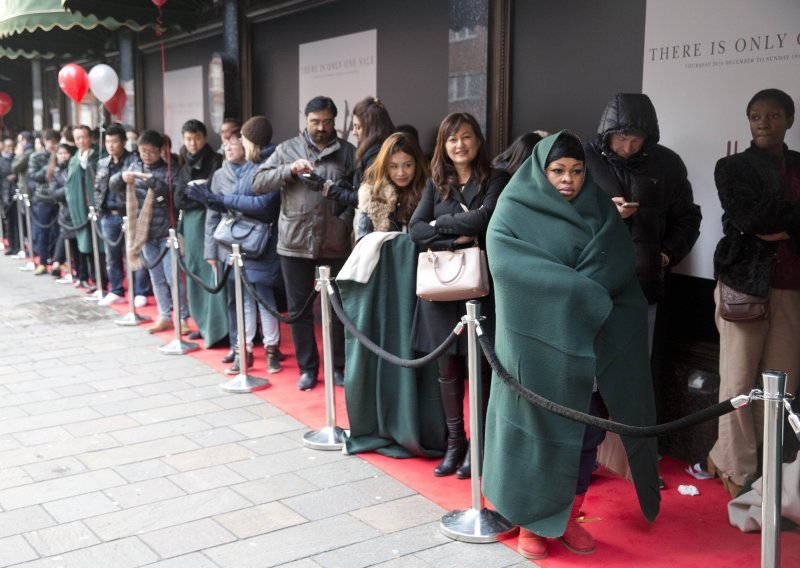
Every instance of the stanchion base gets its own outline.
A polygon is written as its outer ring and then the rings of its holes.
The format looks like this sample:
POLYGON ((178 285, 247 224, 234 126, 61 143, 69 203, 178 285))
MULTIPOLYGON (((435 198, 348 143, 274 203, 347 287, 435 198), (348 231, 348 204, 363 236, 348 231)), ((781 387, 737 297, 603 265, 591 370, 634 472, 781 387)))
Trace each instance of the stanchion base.
POLYGON ((170 355, 182 355, 194 350, 199 349, 199 345, 198 344, 177 339, 173 339, 171 342, 158 348, 158 351, 163 354, 170 355))
POLYGON ((219 384, 222 391, 234 393, 249 393, 254 390, 268 387, 271 383, 266 379, 255 377, 243 373, 242 372, 229 381, 219 384))
POLYGON ((5 244, 2 242, 0 242, 0 251, 6 250, 5 249, 5 244))
POLYGON ((126 326, 135 326, 141 323, 151 321, 151 318, 147 316, 142 316, 134 312, 128 312, 126 315, 119 319, 115 320, 115 325, 126 326))
POLYGON ((19 251, 16 256, 16 258, 21 259, 25 259, 26 257, 26 253, 23 251, 19 251))
POLYGON ((303 440, 303 445, 311 449, 322 450, 341 450, 344 445, 344 439, 345 435, 343 429, 337 426, 331 427, 326 426, 316 431, 310 431, 305 434, 303 440))
MULTIPOLYGON (((23 266, 18 268, 19 271, 32 272, 35 268, 35 264, 32 262, 28 262, 23 266)), ((20 258, 25 258, 24 256, 20 258)))
POLYGON ((465 510, 457 510, 449 512, 442 517, 440 523, 440 530, 446 536, 454 540, 472 543, 489 543, 497 541, 516 532, 518 528, 503 517, 497 512, 486 508, 479 510, 470 508, 465 510))

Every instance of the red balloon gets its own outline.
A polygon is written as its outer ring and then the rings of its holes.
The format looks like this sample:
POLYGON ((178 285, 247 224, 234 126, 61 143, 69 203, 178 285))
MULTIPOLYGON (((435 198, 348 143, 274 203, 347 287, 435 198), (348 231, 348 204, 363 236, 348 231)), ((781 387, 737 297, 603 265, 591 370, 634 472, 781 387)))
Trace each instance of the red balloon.
POLYGON ((5 116, 11 110, 12 106, 12 100, 9 94, 0 90, 0 117, 5 116))
POLYGON ((105 108, 113 115, 118 115, 124 108, 127 98, 125 91, 120 85, 116 92, 109 100, 104 103, 105 108))
POLYGON ((161 7, 168 1, 166 0, 152 0, 153 3, 160 8, 161 7))
POLYGON ((58 83, 63 92, 75 102, 80 103, 86 94, 89 88, 88 76, 85 70, 81 66, 71 63, 66 65, 59 71, 58 78, 58 83))

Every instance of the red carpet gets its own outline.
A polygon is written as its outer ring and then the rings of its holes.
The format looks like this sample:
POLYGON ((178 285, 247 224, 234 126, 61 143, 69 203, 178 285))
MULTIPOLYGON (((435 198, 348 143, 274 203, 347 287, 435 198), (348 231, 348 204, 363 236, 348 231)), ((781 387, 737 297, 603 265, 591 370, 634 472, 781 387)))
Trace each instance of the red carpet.
MULTIPOLYGON (((587 521, 587 528, 597 540, 597 550, 593 555, 582 556, 571 553, 558 542, 552 540, 547 558, 536 562, 543 567, 600 566, 619 568, 661 568, 756 567, 760 565, 760 533, 743 533, 729 525, 727 519, 727 495, 718 480, 696 481, 683 471, 687 465, 666 457, 659 468, 668 488, 662 492, 661 514, 653 524, 647 523, 639 511, 631 484, 601 469, 594 479, 583 508, 587 521), (694 484, 702 493, 696 497, 681 496, 677 491, 678 484, 694 484)), ((264 349, 255 349, 255 365, 249 374, 271 380, 271 386, 256 394, 315 430, 326 424, 323 384, 308 393, 296 389, 298 373, 292 351, 290 330, 282 325, 282 350, 288 356, 280 373, 267 375, 264 349)), ((361 457, 447 510, 468 508, 471 502, 469 481, 454 478, 435 478, 432 473, 436 460, 414 459, 397 460, 376 454, 362 454, 361 457)), ((782 567, 800 566, 800 531, 781 533, 782 567)), ((219 362, 227 348, 194 351, 192 355, 221 371, 226 366, 219 362)), ((337 425, 344 428, 348 425, 342 389, 336 388, 337 425)), ((155 308, 152 304, 139 312, 155 317, 155 308)), ((516 550, 516 536, 504 542, 516 550)), ((172 331, 160 334, 168 342, 172 337, 172 331)), ((118 305, 117 310, 125 314, 128 306, 118 305)), ((220 375, 220 383, 225 381, 225 375, 220 375)))

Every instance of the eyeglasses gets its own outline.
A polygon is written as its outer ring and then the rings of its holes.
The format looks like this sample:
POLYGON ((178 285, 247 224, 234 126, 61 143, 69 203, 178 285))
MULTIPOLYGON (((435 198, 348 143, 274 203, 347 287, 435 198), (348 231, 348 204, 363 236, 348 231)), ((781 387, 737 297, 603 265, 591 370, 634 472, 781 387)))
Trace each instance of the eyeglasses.
POLYGON ((151 148, 140 146, 139 145, 138 150, 140 154, 149 155, 160 155, 161 151, 161 149, 157 148, 151 148))
POLYGON ((241 140, 238 138, 232 137, 227 141, 222 144, 222 148, 225 149, 239 147, 243 145, 241 140))

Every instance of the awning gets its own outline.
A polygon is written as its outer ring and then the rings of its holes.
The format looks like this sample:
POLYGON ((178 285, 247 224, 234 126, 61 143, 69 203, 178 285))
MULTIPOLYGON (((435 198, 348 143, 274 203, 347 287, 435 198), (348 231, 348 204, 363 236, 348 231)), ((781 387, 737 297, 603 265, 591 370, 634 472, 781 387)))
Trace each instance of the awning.
MULTIPOLYGON (((158 15, 158 9, 151 0, 60 0, 65 10, 87 16, 93 16, 99 18, 117 18, 121 16, 141 24, 154 24, 158 15)), ((165 29, 175 29, 190 30, 195 28, 201 12, 213 4, 213 0, 169 0, 160 8, 163 15, 163 25, 165 29)))
POLYGON ((61 0, 0 0, 0 57, 41 57, 45 58, 60 57, 78 57, 93 53, 99 53, 116 47, 115 32, 121 29, 140 31, 149 26, 128 19, 122 20, 68 13, 61 7, 61 0))

